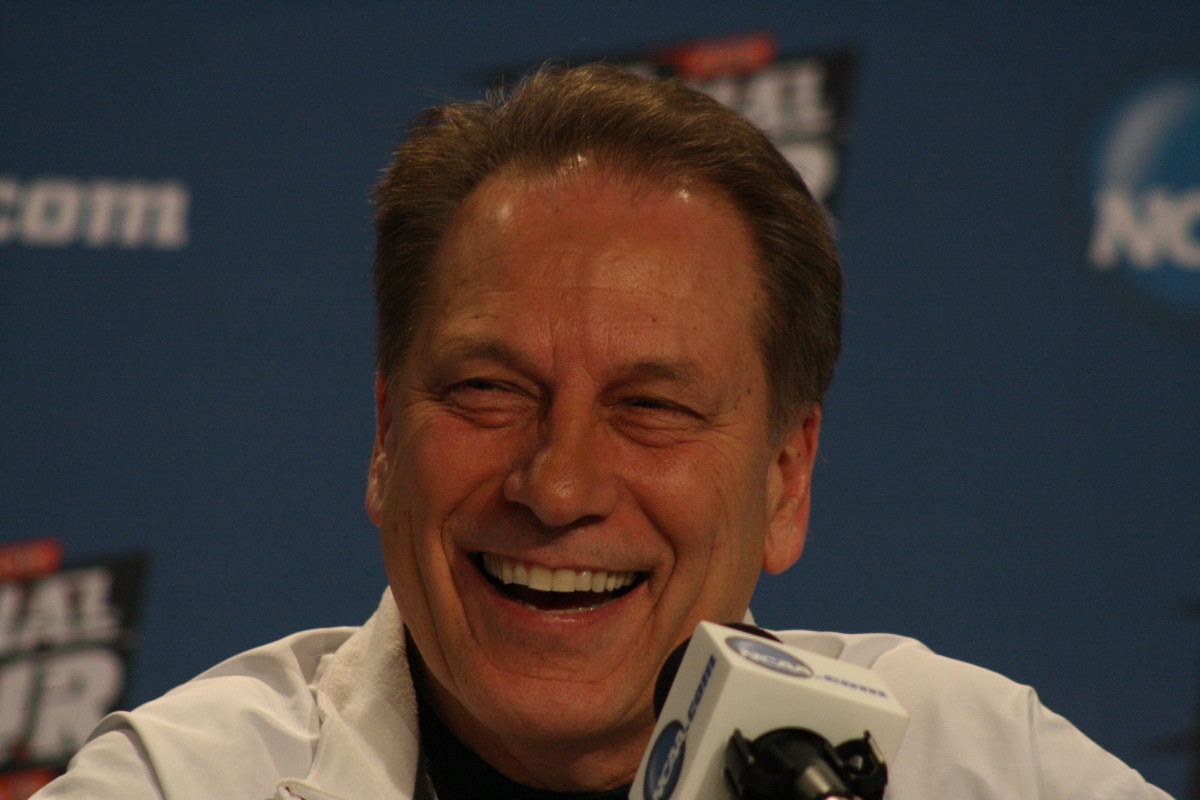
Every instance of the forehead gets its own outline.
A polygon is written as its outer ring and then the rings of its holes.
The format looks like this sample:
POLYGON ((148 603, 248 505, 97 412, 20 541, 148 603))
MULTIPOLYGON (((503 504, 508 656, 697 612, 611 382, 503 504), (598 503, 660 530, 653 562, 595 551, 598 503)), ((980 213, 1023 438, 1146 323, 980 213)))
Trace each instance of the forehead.
POLYGON ((756 266, 756 250, 747 224, 720 192, 707 186, 667 187, 590 168, 544 177, 505 172, 492 176, 467 197, 449 226, 434 259, 426 315, 416 334, 436 351, 474 341, 501 343, 507 350, 520 353, 532 363, 582 364, 593 374, 628 363, 693 363, 715 376, 736 365, 739 372, 762 371, 753 325, 762 299, 756 266))
POLYGON ((655 288, 664 294, 695 295, 697 300, 716 282, 753 306, 760 299, 756 249, 748 224, 718 188, 703 184, 670 187, 623 172, 586 167, 552 175, 529 175, 506 169, 492 175, 467 196, 449 224, 433 261, 433 284, 443 297, 503 283, 562 288, 655 288))

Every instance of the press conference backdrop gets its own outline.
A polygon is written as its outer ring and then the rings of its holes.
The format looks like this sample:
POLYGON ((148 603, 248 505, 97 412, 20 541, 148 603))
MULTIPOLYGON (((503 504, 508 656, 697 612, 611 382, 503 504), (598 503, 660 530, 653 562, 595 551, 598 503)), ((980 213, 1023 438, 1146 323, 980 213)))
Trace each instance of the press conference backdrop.
MULTIPOLYGON (((815 3, 664 0, 656 3, 190 4, 3 2, 0 19, 0 541, 58 539, 68 564, 148 556, 138 635, 122 703, 139 704, 232 653, 305 627, 360 623, 384 589, 376 535, 361 506, 373 426, 369 190, 404 125, 422 108, 446 97, 479 98, 487 81, 553 57, 579 62, 604 57, 650 69, 685 70, 769 124, 810 110, 797 146, 835 214, 847 274, 845 355, 828 401, 809 544, 797 568, 762 584, 754 606, 766 626, 895 631, 1036 686, 1045 702, 1176 796, 1192 796, 1200 666, 1200 34, 1200 6, 1192 0, 1061 4, 815 3), (743 76, 732 84, 705 75, 705 58, 743 76), (751 86, 747 73, 773 65, 790 66, 751 86)), ((13 758, 38 709, 20 697, 10 668, 2 761, 13 758)))

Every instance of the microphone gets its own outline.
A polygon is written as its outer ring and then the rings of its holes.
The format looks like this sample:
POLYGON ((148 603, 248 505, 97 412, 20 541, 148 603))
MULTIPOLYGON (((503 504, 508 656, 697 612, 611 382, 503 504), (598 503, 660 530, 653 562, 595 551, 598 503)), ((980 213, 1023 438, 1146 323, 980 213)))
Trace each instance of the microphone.
POLYGON ((658 720, 631 789, 630 800, 819 800, 823 798, 878 799, 886 781, 886 763, 895 758, 909 718, 906 712, 876 674, 867 669, 785 645, 765 631, 747 626, 726 626, 701 621, 691 639, 672 652, 660 673, 654 699, 658 720))

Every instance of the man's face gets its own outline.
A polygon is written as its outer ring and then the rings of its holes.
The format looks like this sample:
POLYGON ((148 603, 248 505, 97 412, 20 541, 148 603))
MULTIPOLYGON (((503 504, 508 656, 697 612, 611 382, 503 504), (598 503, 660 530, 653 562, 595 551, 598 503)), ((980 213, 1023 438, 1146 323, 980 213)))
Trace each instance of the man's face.
POLYGON ((502 172, 478 187, 461 206, 435 257, 430 294, 402 370, 377 388, 379 431, 371 468, 367 509, 380 528, 391 589, 419 652, 434 702, 458 735, 495 763, 530 741, 620 751, 634 766, 653 724, 649 697, 663 658, 703 620, 740 621, 762 566, 780 572, 795 560, 802 544, 819 415, 813 413, 782 445, 768 440, 768 387, 753 328, 762 297, 754 272, 755 250, 745 223, 719 193, 702 187, 680 192, 648 188, 584 168, 564 178, 529 178, 502 172))

